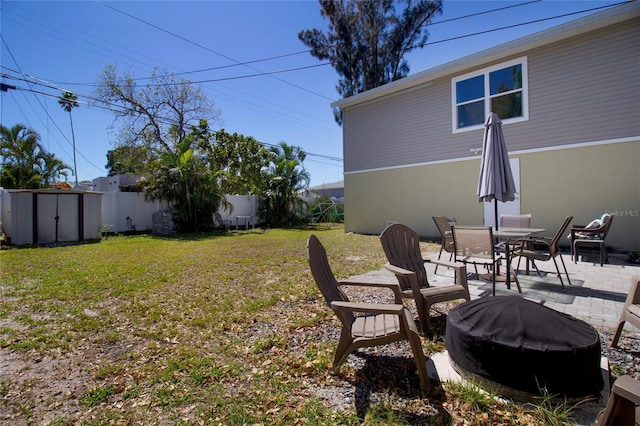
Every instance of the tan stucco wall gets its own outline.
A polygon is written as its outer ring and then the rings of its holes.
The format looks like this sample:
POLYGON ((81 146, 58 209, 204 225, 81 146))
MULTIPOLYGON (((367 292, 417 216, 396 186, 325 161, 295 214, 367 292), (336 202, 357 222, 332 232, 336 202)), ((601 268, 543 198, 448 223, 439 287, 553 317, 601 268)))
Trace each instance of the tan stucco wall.
POLYGON ((483 223, 483 206, 478 202, 475 194, 480 163, 479 159, 475 161, 467 161, 356 174, 345 175, 345 226, 347 231, 363 233, 380 233, 383 229, 386 221, 396 221, 408 224, 422 235, 437 235, 437 231, 431 217, 437 215, 444 215, 455 219, 460 223, 483 223))
MULTIPOLYGON (((585 224, 606 212, 617 214, 606 244, 618 250, 640 250, 640 141, 636 141, 511 155, 520 159, 521 212, 533 214, 533 226, 547 229, 550 236, 566 216, 574 216, 573 224, 585 224)), ((406 223, 423 236, 434 236, 438 234, 431 217, 439 214, 456 219, 459 224, 483 224, 483 205, 477 202, 476 189, 480 163, 480 158, 447 163, 350 174, 345 175, 345 231, 378 235, 388 220, 406 223)))
POLYGON ((520 161, 521 175, 521 211, 533 213, 537 225, 550 229, 554 221, 558 219, 557 211, 574 216, 573 225, 586 224, 606 212, 616 215, 606 243, 620 250, 640 250, 640 142, 628 142, 527 154, 522 156, 520 161))

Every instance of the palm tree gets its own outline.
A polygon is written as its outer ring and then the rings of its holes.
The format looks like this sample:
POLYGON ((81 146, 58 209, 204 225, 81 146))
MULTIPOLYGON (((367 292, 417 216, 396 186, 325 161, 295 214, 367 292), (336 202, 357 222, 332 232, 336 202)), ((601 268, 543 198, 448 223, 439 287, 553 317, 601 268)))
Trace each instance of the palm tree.
POLYGON ((304 169, 303 162, 307 154, 299 147, 287 145, 284 141, 277 146, 271 147, 272 157, 266 177, 266 187, 263 210, 263 214, 267 222, 277 225, 283 225, 294 222, 300 219, 303 213, 304 202, 299 195, 300 190, 304 189, 308 186, 310 179, 309 173, 304 169))
POLYGON ((68 91, 64 91, 62 95, 58 99, 59 104, 63 109, 69 113, 72 134, 73 150, 73 155, 74 169, 73 169, 75 180, 75 186, 78 186, 77 168, 76 157, 76 146, 73 123, 71 111, 74 107, 79 107, 79 103, 76 95, 68 91))
POLYGON ((71 168, 61 160, 55 157, 54 153, 43 153, 41 157, 40 167, 39 167, 42 180, 45 187, 51 186, 55 181, 61 177, 64 177, 65 183, 68 177, 67 170, 71 168))
POLYGON ((214 223, 213 214, 224 201, 223 197, 217 183, 217 171, 211 171, 206 165, 202 157, 196 154, 192 146, 192 137, 187 137, 176 145, 177 153, 163 153, 159 159, 151 164, 151 175, 145 180, 146 184, 145 192, 148 199, 159 199, 168 201, 174 211, 179 229, 185 232, 198 232, 212 229, 214 223))
POLYGON ((17 124, 10 128, 0 125, 0 153, 3 158, 1 171, 2 185, 15 188, 35 188, 39 187, 41 178, 37 170, 40 162, 44 153, 39 141, 40 137, 38 133, 21 124, 17 124))

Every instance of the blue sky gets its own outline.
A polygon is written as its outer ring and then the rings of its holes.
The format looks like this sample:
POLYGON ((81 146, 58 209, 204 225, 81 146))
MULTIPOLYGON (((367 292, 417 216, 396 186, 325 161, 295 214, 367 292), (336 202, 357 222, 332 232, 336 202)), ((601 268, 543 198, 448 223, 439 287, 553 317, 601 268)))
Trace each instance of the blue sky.
MULTIPOLYGON (((342 180, 342 129, 335 123, 330 103, 339 98, 335 89, 338 77, 334 70, 311 56, 296 36, 300 30, 316 28, 326 31, 327 23, 320 15, 320 8, 316 0, 282 1, 0 1, 1 65, 2 81, 19 89, 0 93, 0 122, 7 127, 21 122, 40 133, 44 147, 70 165, 74 164, 69 115, 58 106, 56 98, 63 89, 77 93, 81 104, 73 113, 77 152, 78 180, 89 180, 105 175, 106 154, 113 144, 118 123, 110 112, 89 105, 88 100, 105 65, 111 64, 140 78, 149 76, 155 66, 176 74, 218 67, 222 69, 186 74, 182 77, 201 84, 203 90, 221 111, 221 122, 210 127, 251 136, 267 144, 287 143, 301 147, 309 153, 304 165, 310 173, 312 186, 342 180), (236 64, 274 57, 282 58, 242 65, 236 64)), ((621 3, 617 1, 576 0, 508 1, 470 1, 444 0, 443 14, 435 18, 429 28, 429 45, 406 56, 412 74, 481 50, 596 12, 595 8, 621 3), (502 10, 469 17, 465 16, 502 8, 502 10)))

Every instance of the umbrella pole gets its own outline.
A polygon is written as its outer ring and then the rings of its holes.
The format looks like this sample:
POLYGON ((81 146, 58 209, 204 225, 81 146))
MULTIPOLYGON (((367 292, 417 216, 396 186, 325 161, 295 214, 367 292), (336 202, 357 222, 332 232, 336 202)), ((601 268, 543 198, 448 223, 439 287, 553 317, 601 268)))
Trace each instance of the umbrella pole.
POLYGON ((498 202, 497 198, 494 198, 494 221, 496 232, 499 228, 498 221, 498 202))

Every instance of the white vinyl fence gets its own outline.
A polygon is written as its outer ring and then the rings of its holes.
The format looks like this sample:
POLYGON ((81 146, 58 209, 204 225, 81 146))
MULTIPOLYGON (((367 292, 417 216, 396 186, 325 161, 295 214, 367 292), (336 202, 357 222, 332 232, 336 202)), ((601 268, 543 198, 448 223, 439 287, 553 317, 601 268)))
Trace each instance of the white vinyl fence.
POLYGON ((150 231, 153 226, 152 215, 157 211, 167 208, 167 203, 158 201, 149 201, 145 200, 144 194, 135 192, 104 192, 102 196, 102 212, 101 225, 112 225, 107 231, 116 233, 136 230, 137 231, 150 231))
MULTIPOLYGON (((132 226, 137 231, 151 231, 153 224, 152 216, 155 212, 168 208, 168 203, 157 201, 146 201, 143 193, 129 192, 104 192, 102 202, 102 219, 100 223, 113 226, 108 232, 122 232, 133 231, 132 226)), ((229 219, 235 224, 238 217, 249 216, 255 218, 258 206, 258 196, 226 195, 225 197, 232 207, 228 210, 220 208, 219 212, 223 219, 229 219)), ((241 219, 240 224, 244 223, 241 219)))

